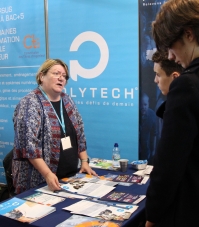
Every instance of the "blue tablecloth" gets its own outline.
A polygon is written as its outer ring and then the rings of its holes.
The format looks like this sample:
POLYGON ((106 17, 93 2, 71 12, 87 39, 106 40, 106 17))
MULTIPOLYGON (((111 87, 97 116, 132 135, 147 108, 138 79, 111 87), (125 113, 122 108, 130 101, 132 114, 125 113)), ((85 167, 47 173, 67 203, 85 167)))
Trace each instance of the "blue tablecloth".
MULTIPOLYGON (((54 227, 65 220, 71 216, 71 214, 67 211, 61 209, 76 202, 80 200, 78 199, 74 199, 66 198, 66 200, 62 202, 55 205, 54 206, 56 207, 56 211, 32 223, 33 224, 22 223, 18 221, 10 219, 0 215, 0 226, 2 227, 6 227, 10 226, 19 227, 25 226, 34 227, 54 227)), ((130 226, 133 227, 137 227, 140 220, 144 219, 145 213, 145 199, 138 204, 139 208, 131 215, 130 219, 124 222, 123 223, 122 227, 126 227, 130 226)), ((142 185, 134 184, 131 186, 122 186, 120 185, 116 186, 116 187, 115 191, 119 191, 126 192, 139 195, 145 195, 149 182, 146 182, 148 183, 142 185)), ((95 170, 98 174, 100 176, 110 173, 117 174, 123 174, 122 172, 118 171, 119 172, 114 171, 95 169, 95 170)), ((36 188, 34 188, 20 194, 15 197, 22 198, 23 198, 30 195, 34 193, 36 188)), ((125 174, 131 174, 136 171, 131 168, 130 164, 128 167, 127 173, 126 171, 125 174)), ((47 184, 43 184, 38 187, 39 188, 46 185, 47 184)))

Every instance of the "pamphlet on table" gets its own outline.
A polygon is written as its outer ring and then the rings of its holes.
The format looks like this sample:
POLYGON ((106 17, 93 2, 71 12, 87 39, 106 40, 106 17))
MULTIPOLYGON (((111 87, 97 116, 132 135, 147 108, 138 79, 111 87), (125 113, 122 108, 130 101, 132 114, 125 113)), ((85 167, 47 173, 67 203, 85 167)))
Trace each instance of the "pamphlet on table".
POLYGON ((125 174, 120 174, 122 175, 119 175, 113 179, 113 181, 120 182, 136 183, 142 183, 140 182, 144 179, 143 178, 142 176, 137 176, 125 174))
POLYGON ((113 206, 107 206, 106 204, 102 204, 85 200, 81 200, 83 201, 78 202, 64 208, 62 209, 67 210, 74 214, 79 214, 88 216, 98 218, 105 220, 108 220, 123 221, 130 218, 131 214, 139 207, 135 205, 130 205, 133 207, 129 209, 120 208, 113 206))
POLYGON ((69 178, 65 178, 61 179, 62 182, 69 183, 75 183, 80 182, 78 183, 85 182, 94 183, 98 184, 102 184, 112 186, 114 186, 118 184, 117 182, 109 181, 111 180, 107 179, 103 176, 98 176, 98 177, 91 175, 82 173, 78 173, 74 176, 69 178))
POLYGON ((112 160, 103 159, 97 158, 91 158, 89 164, 89 165, 91 168, 95 168, 104 169, 117 171, 120 170, 120 166, 119 164, 117 165, 114 164, 112 160))
POLYGON ((65 199, 65 198, 52 195, 43 193, 41 192, 37 192, 35 193, 23 198, 23 199, 35 202, 41 204, 49 206, 51 206, 60 202, 64 201, 65 199))
POLYGON ((86 200, 98 203, 104 204, 108 206, 112 206, 120 208, 129 209, 131 209, 134 205, 138 205, 136 204, 132 204, 124 202, 117 201, 113 200, 103 200, 95 198, 88 197, 86 200))
POLYGON ((32 223, 33 222, 55 211, 57 209, 54 207, 52 207, 44 205, 39 204, 34 202, 21 199, 14 197, 10 199, 5 201, 6 202, 1 203, 0 208, 0 215, 22 222, 32 223))
POLYGON ((75 214, 63 222, 57 225, 56 227, 89 227, 87 226, 92 227, 118 227, 122 226, 122 223, 124 222, 119 221, 121 222, 106 221, 106 220, 94 218, 80 215, 75 215, 75 214))
POLYGON ((76 181, 65 184, 62 184, 61 187, 62 189, 68 191, 66 192, 76 193, 80 195, 88 196, 93 197, 100 198, 108 193, 114 189, 115 189, 115 187, 102 184, 91 183, 82 181, 76 181))
POLYGON ((81 199, 85 199, 88 197, 84 196, 75 194, 64 191, 66 190, 54 191, 54 192, 49 189, 48 186, 43 186, 45 187, 42 187, 35 190, 41 192, 48 194, 62 197, 67 198, 73 199, 76 198, 81 199))
POLYGON ((141 201, 147 196, 143 195, 136 195, 124 192, 111 192, 106 195, 100 198, 102 199, 99 200, 111 201, 127 203, 133 204, 137 204, 141 201))

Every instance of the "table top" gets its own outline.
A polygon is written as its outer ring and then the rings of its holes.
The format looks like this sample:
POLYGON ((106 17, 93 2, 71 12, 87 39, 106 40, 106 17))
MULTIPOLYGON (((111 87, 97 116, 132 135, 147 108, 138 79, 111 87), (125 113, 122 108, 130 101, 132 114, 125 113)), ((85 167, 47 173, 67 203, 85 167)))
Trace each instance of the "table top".
MULTIPOLYGON (((5 224, 1 226, 12 226, 19 227, 23 226, 36 227, 54 227, 67 219, 71 216, 70 212, 67 211, 62 209, 63 208, 81 200, 77 199, 66 198, 64 201, 54 205, 52 206, 56 207, 56 211, 30 224, 20 222, 0 215, 0 223, 4 223, 5 224)), ((145 195, 149 182, 145 183, 147 184, 138 185, 140 184, 134 184, 130 186, 127 186, 117 185, 114 191, 120 191, 138 195, 145 195)), ((145 203, 145 199, 138 203, 138 209, 131 215, 130 219, 124 221, 122 227, 127 227, 132 225, 138 218, 141 214, 144 215, 145 203)), ((101 176, 102 176, 109 173, 118 174, 116 175, 123 174, 131 174, 136 171, 129 165, 128 164, 128 169, 125 173, 118 171, 114 171, 98 169, 94 169, 100 177, 101 176)), ((23 198, 30 195, 34 193, 36 189, 46 185, 47 184, 41 184, 39 187, 31 189, 20 194, 15 197, 22 198, 23 198)))

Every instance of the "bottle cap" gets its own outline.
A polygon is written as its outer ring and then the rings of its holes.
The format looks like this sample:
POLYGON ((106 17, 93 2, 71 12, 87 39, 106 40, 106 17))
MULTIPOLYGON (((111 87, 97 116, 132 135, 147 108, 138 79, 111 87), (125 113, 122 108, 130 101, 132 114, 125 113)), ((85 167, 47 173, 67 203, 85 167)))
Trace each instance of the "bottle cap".
POLYGON ((118 143, 116 143, 115 142, 114 147, 118 147, 118 143))

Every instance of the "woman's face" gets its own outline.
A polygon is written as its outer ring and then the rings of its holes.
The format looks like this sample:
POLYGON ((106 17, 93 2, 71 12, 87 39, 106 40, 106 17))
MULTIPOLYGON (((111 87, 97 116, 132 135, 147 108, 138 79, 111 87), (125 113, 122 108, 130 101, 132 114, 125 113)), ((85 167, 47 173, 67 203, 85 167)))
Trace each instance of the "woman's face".
POLYGON ((43 75, 41 75, 41 82, 42 88, 48 96, 51 101, 53 101, 53 99, 59 97, 63 89, 66 84, 66 76, 67 74, 64 67, 60 65, 54 65, 48 70, 47 74, 43 75))

